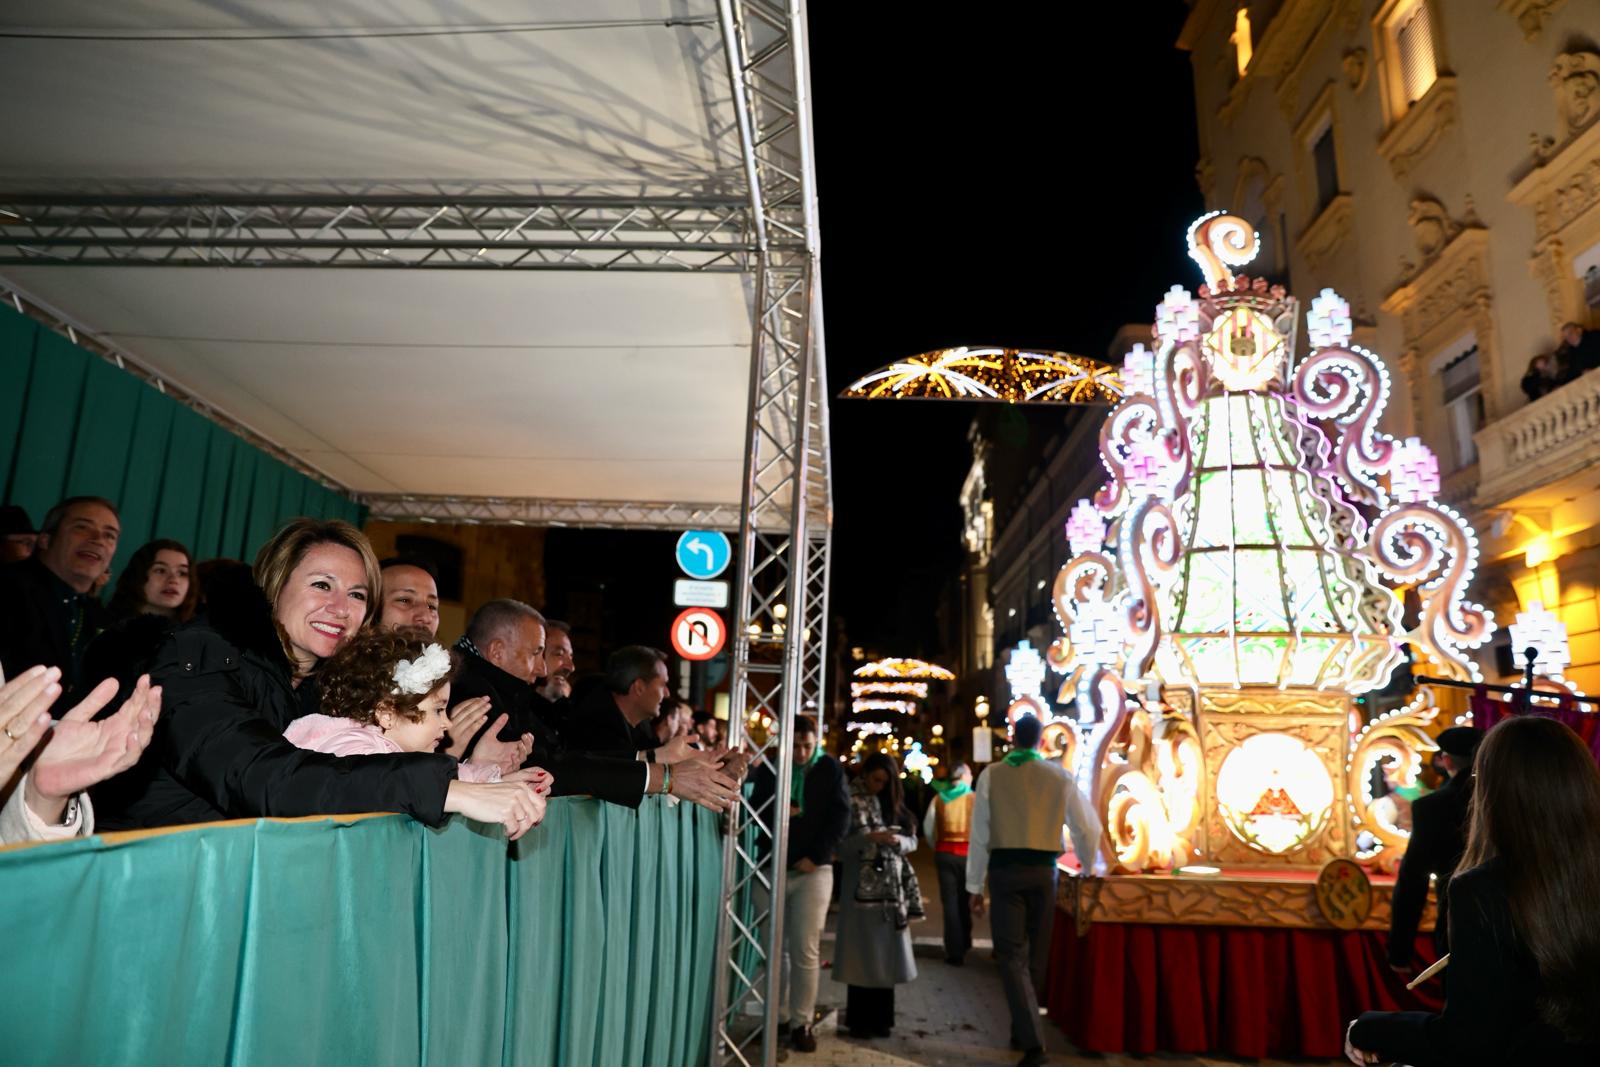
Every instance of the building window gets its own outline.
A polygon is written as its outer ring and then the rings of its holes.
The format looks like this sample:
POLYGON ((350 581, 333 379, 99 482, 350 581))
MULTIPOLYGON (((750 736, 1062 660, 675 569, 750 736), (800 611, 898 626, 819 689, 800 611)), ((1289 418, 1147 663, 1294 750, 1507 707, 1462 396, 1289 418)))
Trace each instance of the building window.
POLYGON ((1241 6, 1236 12, 1234 33, 1229 38, 1235 49, 1238 77, 1244 78, 1253 55, 1253 46, 1251 26, 1247 7, 1241 6))
POLYGON ((1442 401, 1453 451, 1453 470, 1466 468, 1478 460, 1473 435, 1484 426, 1485 416, 1479 366, 1479 349, 1474 345, 1445 363, 1441 371, 1442 401))
POLYGON ((1331 120, 1312 142, 1311 148, 1316 200, 1314 215, 1320 215, 1339 193, 1339 180, 1333 128, 1331 120))
POLYGON ((1429 10, 1425 0, 1418 1, 1399 13, 1392 25, 1406 106, 1414 103, 1423 97, 1436 80, 1437 72, 1429 10))

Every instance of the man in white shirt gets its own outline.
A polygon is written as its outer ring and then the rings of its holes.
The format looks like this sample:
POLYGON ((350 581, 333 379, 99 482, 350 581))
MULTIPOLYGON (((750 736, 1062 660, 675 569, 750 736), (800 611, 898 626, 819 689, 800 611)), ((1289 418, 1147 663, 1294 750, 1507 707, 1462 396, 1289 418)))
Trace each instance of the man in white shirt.
POLYGON ((975 915, 984 914, 984 882, 987 874, 992 901, 992 934, 1011 1017, 1012 1046, 1025 1051, 1018 1067, 1033 1067, 1046 1062, 1037 996, 1045 978, 1055 909, 1057 862, 1068 834, 1082 870, 1092 870, 1100 833, 1099 821, 1083 800, 1072 774, 1058 763, 1044 758, 1037 750, 1043 726, 1037 717, 1023 714, 1012 726, 1014 749, 982 773, 977 781, 965 877, 975 915))

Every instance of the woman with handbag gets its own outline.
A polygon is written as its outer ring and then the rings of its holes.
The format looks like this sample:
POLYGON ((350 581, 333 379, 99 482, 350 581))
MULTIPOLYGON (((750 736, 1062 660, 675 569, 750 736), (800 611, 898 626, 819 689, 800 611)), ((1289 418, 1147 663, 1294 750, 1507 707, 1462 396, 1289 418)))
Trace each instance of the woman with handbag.
POLYGON ((851 786, 851 824, 846 838, 838 850, 842 871, 834 979, 848 985, 846 1021, 853 1037, 888 1037, 894 1024, 894 986, 916 978, 909 923, 925 914, 917 881, 907 856, 917 847, 914 819, 904 807, 899 767, 890 755, 879 753, 868 758, 851 786))

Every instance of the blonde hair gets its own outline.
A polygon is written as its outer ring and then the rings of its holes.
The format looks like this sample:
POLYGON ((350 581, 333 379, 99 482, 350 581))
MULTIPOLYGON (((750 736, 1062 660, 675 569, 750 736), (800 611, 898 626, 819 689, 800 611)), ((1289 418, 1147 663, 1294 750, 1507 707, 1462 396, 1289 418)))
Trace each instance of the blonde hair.
POLYGON ((368 539, 354 526, 341 520, 323 520, 301 517, 292 520, 279 530, 259 551, 253 564, 253 577, 275 610, 276 602, 290 575, 313 547, 322 544, 334 544, 351 549, 361 558, 369 591, 362 626, 371 620, 377 609, 381 588, 381 569, 368 539))

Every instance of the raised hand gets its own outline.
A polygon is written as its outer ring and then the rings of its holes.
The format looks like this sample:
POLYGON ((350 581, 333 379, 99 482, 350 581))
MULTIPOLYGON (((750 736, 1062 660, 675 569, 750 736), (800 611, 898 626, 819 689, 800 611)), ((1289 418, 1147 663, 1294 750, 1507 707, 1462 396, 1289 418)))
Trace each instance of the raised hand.
POLYGON ((690 746, 690 737, 684 733, 674 737, 654 750, 654 762, 670 766, 675 765, 699 753, 690 746))
POLYGON ((470 783, 457 780, 449 784, 444 809, 486 823, 499 823, 505 828, 509 840, 516 840, 544 819, 546 807, 545 797, 536 793, 532 785, 526 782, 470 783))
POLYGON ((0 796, 4 795, 8 784, 22 762, 34 749, 51 724, 50 709, 61 692, 59 667, 34 666, 0 687, 0 796))
POLYGON ((518 769, 531 752, 533 745, 533 736, 525 732, 518 740, 502 741, 498 735, 508 721, 508 716, 502 712, 494 721, 472 749, 471 758, 473 762, 499 765, 503 775, 518 769))
POLYGON ((737 782, 744 780, 753 757, 751 753, 742 749, 725 749, 715 754, 723 773, 737 782))
POLYGON ((150 742, 161 708, 161 688, 151 686, 148 674, 140 677, 131 696, 116 713, 100 722, 90 721, 118 693, 117 679, 106 679, 54 726, 49 739, 28 773, 25 801, 38 817, 51 824, 59 822, 70 797, 133 766, 150 742))
POLYGON ((723 813, 731 808, 737 795, 738 783, 724 774, 721 768, 710 758, 699 757, 681 761, 671 768, 670 794, 714 811, 723 813))
POLYGON ((475 697, 460 702, 449 713, 450 724, 447 729, 447 744, 443 751, 459 760, 464 757, 468 746, 491 709, 491 703, 489 697, 475 697))

